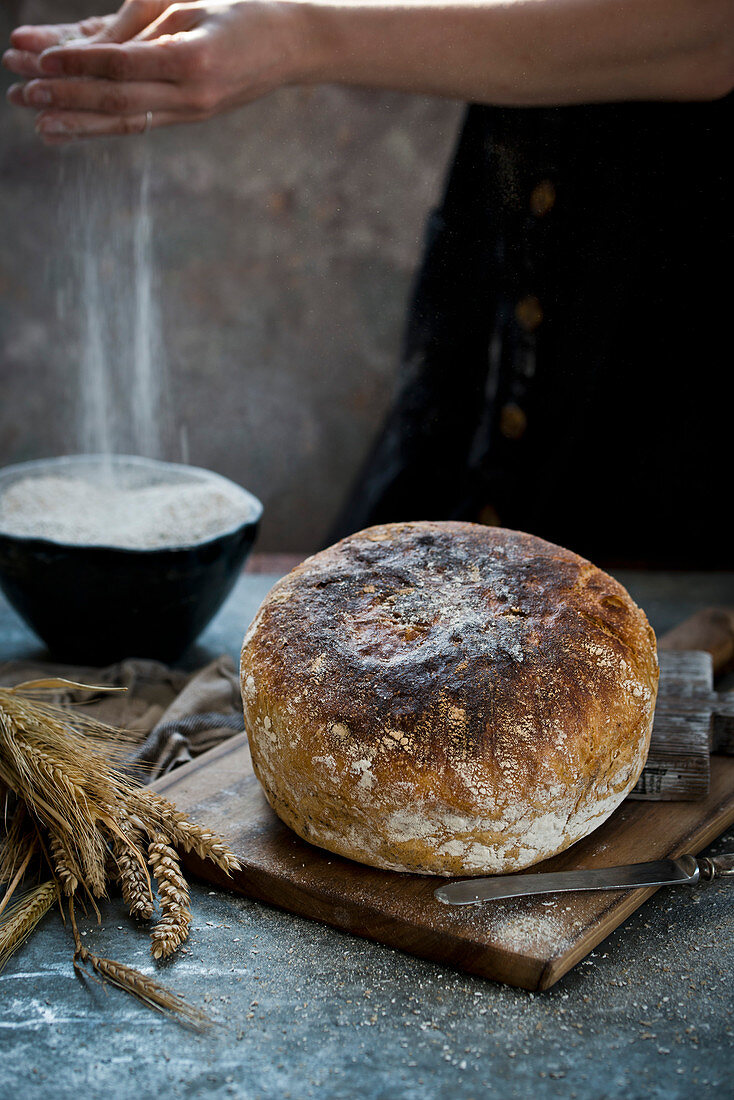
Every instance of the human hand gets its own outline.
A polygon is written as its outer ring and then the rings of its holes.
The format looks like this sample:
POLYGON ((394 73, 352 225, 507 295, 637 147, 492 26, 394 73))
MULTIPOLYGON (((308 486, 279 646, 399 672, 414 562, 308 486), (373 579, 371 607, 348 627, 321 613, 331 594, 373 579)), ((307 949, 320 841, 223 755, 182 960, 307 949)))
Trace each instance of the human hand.
POLYGON ((13 85, 7 96, 12 104, 38 109, 37 130, 48 145, 105 135, 140 133, 152 127, 203 120, 259 97, 279 86, 307 76, 308 38, 297 23, 299 4, 268 0, 221 0, 171 4, 164 0, 127 0, 117 14, 74 24, 17 29, 2 62, 18 75, 30 78, 28 83, 13 85))
POLYGON ((125 2, 117 14, 89 18, 76 23, 20 26, 11 33, 10 48, 3 57, 4 65, 18 75, 31 79, 44 76, 39 63, 43 52, 51 48, 72 43, 84 43, 123 42, 133 37, 147 26, 170 6, 169 0, 144 0, 136 3, 125 2))

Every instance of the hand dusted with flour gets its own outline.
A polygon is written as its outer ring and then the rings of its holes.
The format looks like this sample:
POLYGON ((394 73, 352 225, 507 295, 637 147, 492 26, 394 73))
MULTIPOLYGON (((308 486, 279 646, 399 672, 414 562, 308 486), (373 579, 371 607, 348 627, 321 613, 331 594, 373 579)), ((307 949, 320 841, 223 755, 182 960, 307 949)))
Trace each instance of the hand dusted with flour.
POLYGON ((500 873, 521 869, 561 851, 601 824, 632 789, 643 767, 649 744, 658 674, 654 634, 645 617, 618 582, 573 553, 526 534, 462 523, 389 524, 363 531, 310 558, 274 587, 245 638, 242 656, 243 701, 255 770, 275 811, 303 838, 346 857, 389 869, 446 875, 500 873))

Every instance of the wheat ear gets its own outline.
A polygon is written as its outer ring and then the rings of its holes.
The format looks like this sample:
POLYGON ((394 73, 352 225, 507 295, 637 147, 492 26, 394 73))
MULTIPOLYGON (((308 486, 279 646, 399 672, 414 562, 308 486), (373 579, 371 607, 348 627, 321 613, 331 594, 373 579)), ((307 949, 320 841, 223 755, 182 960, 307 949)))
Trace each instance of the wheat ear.
POLYGON ((83 787, 73 780, 61 766, 47 752, 19 737, 16 737, 16 746, 25 759, 29 772, 35 773, 33 783, 28 793, 32 797, 33 790, 38 784, 38 777, 41 781, 47 798, 49 792, 54 792, 62 801, 85 807, 87 800, 83 787))
POLYGON ((173 844, 187 852, 193 851, 200 859, 214 863, 228 874, 239 869, 240 863, 226 842, 215 834, 190 821, 171 802, 154 792, 144 789, 134 791, 132 800, 141 816, 155 822, 159 831, 164 831, 173 844))
POLYGON ((113 851, 117 866, 119 880, 123 898, 131 915, 137 919, 148 920, 153 917, 154 907, 150 881, 142 854, 142 833, 132 822, 126 811, 122 811, 119 818, 120 829, 125 839, 114 838, 113 851))
POLYGON ((65 838, 58 831, 48 828, 48 851, 53 868, 58 878, 65 895, 70 896, 74 894, 80 884, 81 874, 76 859, 65 838))
POLYGON ((173 1016, 196 1030, 204 1030, 212 1026, 212 1021, 204 1012, 189 1004, 182 998, 139 971, 133 968, 106 958, 96 956, 83 947, 75 955, 75 966, 77 966, 76 959, 91 966, 95 973, 118 988, 132 995, 149 1007, 165 1014, 173 1016))
POLYGON ((155 959, 167 958, 188 938, 191 916, 188 887, 181 872, 178 856, 163 833, 156 833, 151 840, 148 851, 148 861, 156 881, 160 903, 161 916, 151 932, 152 954, 155 959))
POLYGON ((69 901, 69 913, 75 944, 74 966, 77 972, 82 972, 78 962, 89 965, 99 978, 130 994, 149 1007, 166 1015, 173 1016, 182 1023, 198 1031, 202 1031, 212 1026, 212 1020, 203 1012, 157 982, 134 968, 94 954, 82 944, 75 917, 73 899, 69 901))
POLYGON ((10 957, 30 935, 41 919, 56 901, 58 895, 55 883, 50 879, 19 899, 7 912, 5 918, 0 925, 0 972, 10 957))

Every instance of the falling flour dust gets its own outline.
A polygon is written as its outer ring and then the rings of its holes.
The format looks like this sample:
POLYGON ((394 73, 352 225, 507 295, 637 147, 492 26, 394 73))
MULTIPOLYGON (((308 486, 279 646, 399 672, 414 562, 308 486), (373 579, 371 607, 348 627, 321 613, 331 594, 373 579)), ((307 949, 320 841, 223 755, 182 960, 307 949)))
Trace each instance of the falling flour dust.
POLYGON ((169 391, 157 287, 151 195, 151 143, 139 142, 132 146, 87 146, 61 161, 62 183, 64 291, 57 300, 59 319, 73 322, 79 341, 79 354, 75 357, 77 449, 89 457, 53 460, 27 476, 12 480, 0 494, 0 532, 16 536, 44 538, 67 544, 143 549, 192 545, 253 520, 253 498, 222 478, 199 471, 168 473, 166 465, 156 461, 171 449, 169 391))
POLYGON ((154 228, 151 200, 151 145, 143 141, 134 147, 85 147, 76 158, 64 164, 64 232, 69 241, 64 255, 75 260, 66 269, 67 292, 61 308, 72 309, 80 325, 80 345, 77 375, 77 446, 82 452, 98 454, 134 454, 152 458, 163 458, 170 437, 170 400, 154 258, 154 228))

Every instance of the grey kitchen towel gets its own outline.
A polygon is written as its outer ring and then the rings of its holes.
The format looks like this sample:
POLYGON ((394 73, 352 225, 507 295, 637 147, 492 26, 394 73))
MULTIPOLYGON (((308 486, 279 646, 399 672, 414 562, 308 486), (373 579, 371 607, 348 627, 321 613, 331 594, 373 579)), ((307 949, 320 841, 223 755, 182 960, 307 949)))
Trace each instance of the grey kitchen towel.
POLYGON ((52 700, 63 705, 79 706, 100 721, 124 730, 131 734, 130 761, 140 779, 149 782, 216 745, 244 728, 237 670, 230 656, 222 655, 195 673, 181 672, 153 660, 129 659, 101 669, 39 662, 13 661, 0 665, 0 686, 11 687, 27 681, 58 678, 92 686, 126 688, 124 692, 114 694, 60 690, 53 695, 52 700))

